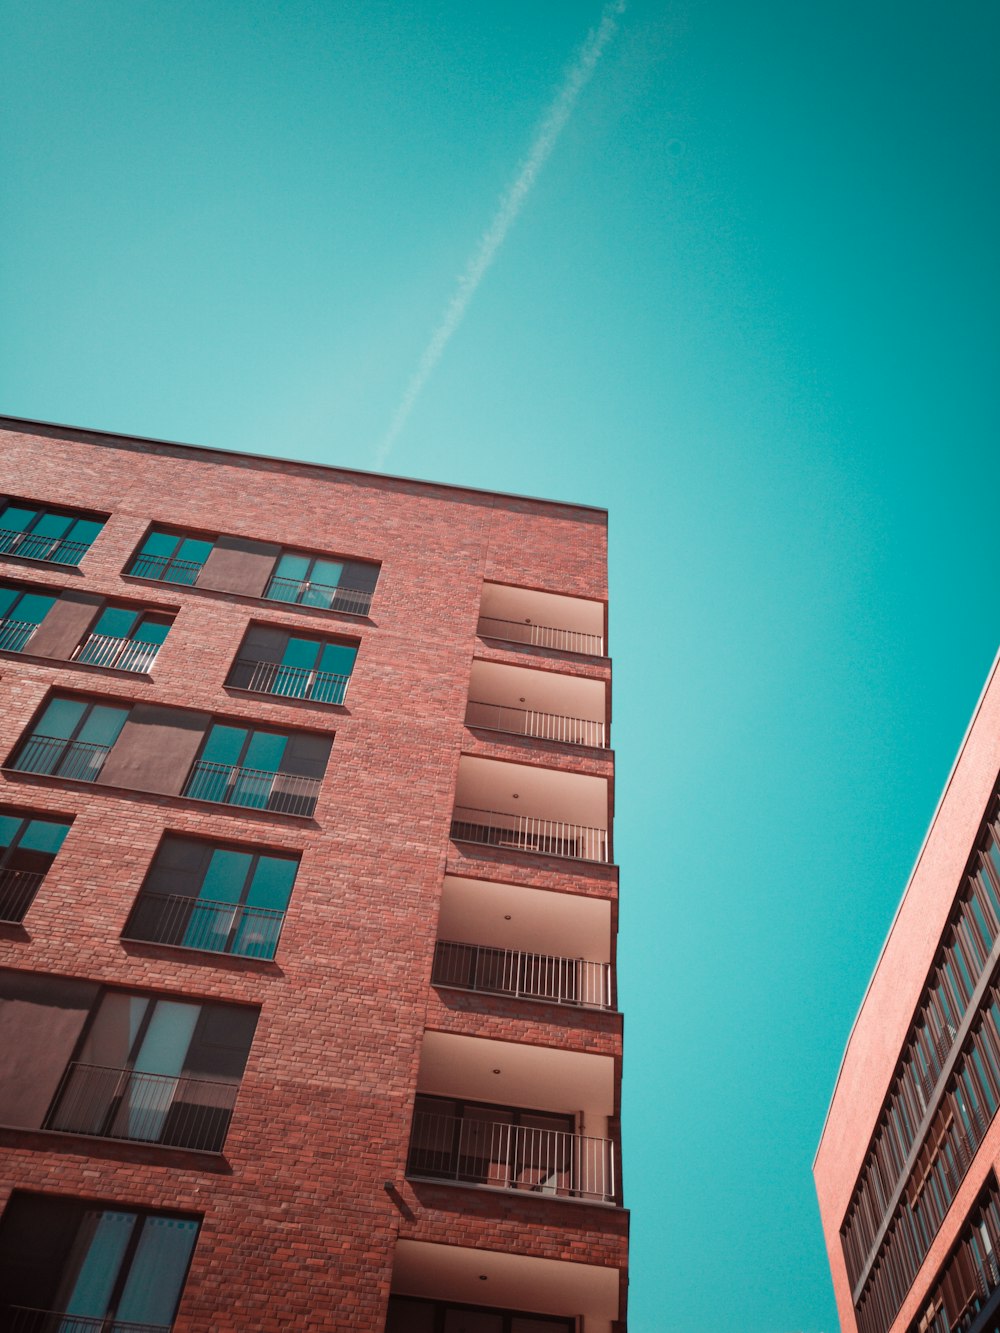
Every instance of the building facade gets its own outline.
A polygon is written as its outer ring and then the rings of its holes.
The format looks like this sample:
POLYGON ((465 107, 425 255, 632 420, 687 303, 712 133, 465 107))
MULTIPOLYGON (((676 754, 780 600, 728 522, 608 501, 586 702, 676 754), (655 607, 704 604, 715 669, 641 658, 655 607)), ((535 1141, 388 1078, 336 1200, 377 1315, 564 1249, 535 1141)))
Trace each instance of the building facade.
POLYGON ((0 1328, 35 1333, 339 1330, 366 1333, 620 1333, 625 1327, 627 1214, 622 1207, 619 1122, 621 1019, 616 1002, 617 871, 613 856, 605 512, 581 507, 8 419, 0 430, 0 1328))
POLYGON ((1000 675, 995 664, 950 776, 851 1033, 813 1169, 842 1328, 847 1333, 1000 1333, 1000 928, 1000 675))

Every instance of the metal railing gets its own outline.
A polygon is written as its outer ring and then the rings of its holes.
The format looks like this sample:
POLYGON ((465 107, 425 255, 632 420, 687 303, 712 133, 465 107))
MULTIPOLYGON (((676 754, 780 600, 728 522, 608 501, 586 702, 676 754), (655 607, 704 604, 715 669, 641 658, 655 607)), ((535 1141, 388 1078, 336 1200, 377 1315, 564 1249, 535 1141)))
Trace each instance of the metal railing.
POLYGON ((22 651, 34 631, 38 628, 38 624, 34 622, 23 622, 15 620, 2 620, 0 624, 0 649, 7 651, 22 651))
POLYGON ((187 585, 193 585, 204 566, 204 562, 194 562, 171 558, 142 555, 136 557, 126 573, 133 576, 158 581, 187 585))
POLYGON ((431 979, 433 984, 473 991, 507 995, 570 1005, 603 1009, 611 1008, 610 965, 606 963, 475 945, 451 941, 437 941, 431 979))
POLYGON ((90 543, 68 541, 61 538, 41 535, 28 532, 0 529, 0 555, 12 555, 23 558, 65 565, 76 566, 90 548, 90 543))
POLYGON ((64 1076, 56 1102, 44 1125, 47 1130, 123 1140, 147 1142, 216 1153, 222 1149, 238 1090, 238 1084, 184 1075, 168 1075, 71 1062, 64 1076))
POLYGON ((373 595, 372 591, 352 588, 345 585, 329 585, 317 582, 296 580, 278 576, 271 576, 264 594, 265 599, 335 610, 356 615, 366 615, 369 611, 373 595))
POLYGON ((32 901, 44 877, 44 873, 7 868, 0 870, 0 922, 20 923, 32 901))
POLYGON ((468 700, 466 712, 466 725, 473 727, 552 741, 595 747, 605 747, 605 722, 529 710, 475 700, 468 700))
POLYGON ((317 670, 238 658, 229 683, 233 687, 277 696, 309 700, 322 703, 343 704, 351 676, 317 670))
POLYGON ((292 774, 232 766, 203 760, 196 762, 185 786, 183 795, 195 799, 301 816, 310 816, 314 813, 321 780, 292 774))
POLYGON ((139 896, 132 917, 123 933, 125 938, 236 956, 271 959, 274 955, 285 917, 285 911, 215 901, 187 896, 144 892, 139 896))
POLYGON ((601 635, 525 622, 514 621, 480 615, 476 633, 484 637, 595 656, 603 656, 603 639, 601 635))
POLYGON ((119 1320, 111 1316, 101 1317, 89 1316, 18 1306, 0 1307, 0 1327, 11 1333, 170 1333, 172 1325, 139 1323, 119 1320))
POLYGON ((608 832, 604 829, 582 826, 560 821, 457 806, 454 810, 450 835, 452 839, 513 850, 595 862, 609 862, 608 832))
POLYGON ((155 661, 160 645, 122 637, 91 634, 75 652, 72 660, 79 663, 140 673, 147 672, 155 661))
POLYGON ((81 781, 94 781, 99 774, 111 747, 90 743, 43 736, 31 736, 13 762, 12 767, 17 771, 51 775, 81 781))
POLYGON ((414 1114, 406 1174, 537 1193, 558 1198, 574 1198, 611 1203, 616 1201, 614 1146, 611 1140, 567 1132, 419 1111, 414 1114))

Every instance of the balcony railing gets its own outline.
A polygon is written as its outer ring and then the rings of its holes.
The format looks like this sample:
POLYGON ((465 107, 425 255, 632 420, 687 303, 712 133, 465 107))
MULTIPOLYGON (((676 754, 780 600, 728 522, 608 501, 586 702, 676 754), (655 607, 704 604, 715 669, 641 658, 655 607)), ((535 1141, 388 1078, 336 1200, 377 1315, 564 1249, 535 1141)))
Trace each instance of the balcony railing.
POLYGON ((126 572, 132 576, 157 581, 187 585, 193 585, 204 566, 204 562, 192 562, 173 558, 138 555, 126 572))
POLYGON ((480 615, 477 632, 480 636, 518 643, 594 656, 603 656, 603 639, 601 635, 525 622, 513 621, 480 615))
POLYGON ((415 1111, 406 1174, 511 1189, 562 1198, 574 1198, 610 1203, 616 1200, 613 1141, 563 1131, 534 1128, 422 1111, 415 1111))
POLYGON ((139 673, 147 672, 155 661, 160 645, 122 637, 91 634, 83 644, 75 651, 73 659, 79 663, 139 673))
POLYGON ((147 893, 140 894, 132 917, 124 932, 125 938, 235 956, 270 959, 274 956, 285 915, 283 911, 215 901, 180 895, 147 893))
POLYGON ((372 591, 352 588, 345 585, 330 585, 317 582, 296 580, 278 576, 272 576, 263 595, 266 599, 338 611, 356 615, 366 615, 369 611, 373 595, 372 591))
POLYGON ((10 923, 20 923, 32 901, 44 877, 44 873, 13 869, 0 869, 0 921, 10 923))
POLYGON ((609 859, 608 830, 559 821, 458 806, 454 810, 450 836, 455 840, 525 852, 535 853, 571 859, 606 863, 609 859))
POLYGON ((208 1152, 221 1152, 239 1085, 184 1075, 174 1076, 72 1062, 65 1073, 56 1104, 46 1122, 45 1129, 89 1136, 154 1143, 208 1152))
POLYGON ((0 554, 64 565, 77 566, 90 548, 90 544, 68 541, 61 538, 5 529, 0 529, 0 554))
POLYGON ((611 1009, 610 964, 581 959, 530 953, 448 941, 437 941, 431 980, 433 984, 467 990, 578 1006, 611 1009))
POLYGON ((170 1333, 171 1325, 139 1323, 119 1320, 115 1318, 78 1315, 19 1306, 0 1307, 0 1327, 10 1333, 170 1333))
POLYGON ((50 775, 81 781, 94 781, 99 774, 111 747, 85 742, 67 740, 38 735, 30 738, 12 764, 16 771, 50 775))
POLYGON ((33 633, 39 626, 34 622, 23 622, 15 620, 2 620, 0 624, 0 649, 15 652, 22 651, 33 633))
POLYGON ((205 761, 196 761, 182 795, 190 798, 300 816, 312 816, 321 784, 320 779, 277 772, 245 768, 205 761))
POLYGON ((466 726, 558 742, 595 747, 605 747, 605 727, 603 722, 522 709, 479 701, 468 700, 466 712, 466 726))
POLYGON ((249 691, 322 703, 343 704, 351 676, 316 670, 238 658, 229 683, 233 687, 249 691))

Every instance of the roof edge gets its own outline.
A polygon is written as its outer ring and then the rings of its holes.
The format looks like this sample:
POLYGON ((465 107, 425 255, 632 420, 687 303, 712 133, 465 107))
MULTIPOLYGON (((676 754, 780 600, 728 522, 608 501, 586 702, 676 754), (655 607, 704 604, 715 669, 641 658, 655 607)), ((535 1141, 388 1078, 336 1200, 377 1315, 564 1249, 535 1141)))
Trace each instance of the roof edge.
POLYGON ((823 1122, 819 1139, 812 1161, 812 1170, 814 1177, 818 1157, 820 1153, 851 1042, 877 973, 887 950, 906 898, 940 814, 942 806, 950 788, 976 722, 980 714, 985 697, 1000 667, 1000 649, 998 649, 976 703, 921 844, 906 883, 848 1034, 823 1122))
POLYGON ((229 457, 313 469, 323 474, 334 473, 377 481, 386 481, 472 495, 492 496, 510 500, 548 505, 565 509, 575 509, 608 517, 607 508, 568 500, 562 500, 411 477, 394 474, 320 463, 314 461, 163 439, 101 429, 15 416, 0 413, 0 430, 9 427, 37 427, 96 437, 98 444, 104 440, 132 442, 207 454, 211 461, 221 461, 229 457), (211 455, 220 455, 218 460, 211 455))

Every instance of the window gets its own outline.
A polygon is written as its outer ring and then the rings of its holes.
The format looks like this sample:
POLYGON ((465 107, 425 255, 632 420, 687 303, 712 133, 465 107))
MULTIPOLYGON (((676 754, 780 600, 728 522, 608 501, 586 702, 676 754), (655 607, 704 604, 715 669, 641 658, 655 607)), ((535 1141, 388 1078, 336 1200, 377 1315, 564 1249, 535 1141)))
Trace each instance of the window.
POLYGON ((172 617, 127 607, 111 605, 103 610, 74 655, 74 660, 80 663, 135 672, 147 672, 155 660, 159 647, 165 639, 172 623, 172 617))
POLYGON ((292 735, 215 722, 210 728, 199 757, 190 774, 183 794, 192 798, 284 813, 309 816, 313 813, 333 738, 301 733, 292 735))
POLYGON ((95 983, 22 972, 0 972, 0 1123, 75 1134, 175 1146, 210 1152, 221 1152, 259 1015, 256 1008, 104 989, 95 983))
POLYGON ((379 566, 371 563, 338 560, 323 556, 286 552, 279 556, 264 594, 267 599, 363 615, 368 613, 379 572, 379 566))
POLYGON ((227 682, 233 688, 323 703, 343 704, 357 653, 357 645, 304 635, 265 625, 252 625, 247 634, 227 682))
POLYGON ((57 600, 55 595, 41 594, 24 590, 10 585, 0 585, 0 649, 8 651, 22 651, 37 628, 42 622, 57 600))
POLYGON ((166 1333, 173 1324, 200 1226, 201 1219, 120 1205, 109 1206, 76 1199, 17 1192, 11 1198, 0 1226, 0 1324, 19 1333, 117 1333, 140 1329, 153 1333, 166 1333))
POLYGON ((9 501, 0 508, 0 554, 72 566, 78 565, 103 527, 104 520, 53 509, 9 501))
POLYGON ((18 923, 22 920, 51 864, 61 847, 69 827, 68 822, 0 812, 0 921, 18 923))
POLYGON ((126 572, 132 576, 165 582, 187 585, 193 585, 213 548, 214 541, 186 536, 154 528, 147 536, 126 572))
POLYGON ((298 865, 298 859, 234 846, 217 846, 168 834, 161 843, 124 933, 126 938, 252 958, 270 959, 274 956, 298 865))
POLYGON ((144 1141, 208 1151, 221 1151, 257 1021, 257 1011, 240 1007, 162 999, 113 991, 105 993, 91 1019, 86 1035, 67 1071, 57 1100, 45 1124, 48 1129, 113 1138, 144 1141))
POLYGON ((515 1311, 392 1295, 389 1302, 385 1333, 575 1333, 576 1321, 571 1317, 559 1317, 515 1311))
POLYGON ((128 716, 129 708, 58 696, 49 701, 27 740, 20 746, 12 767, 18 771, 46 774, 83 781, 95 781, 128 716))

